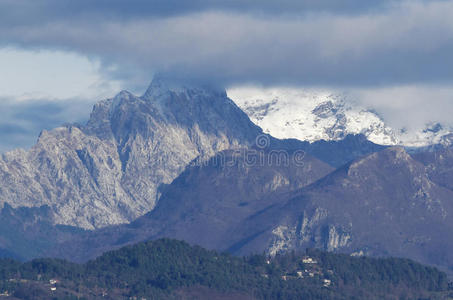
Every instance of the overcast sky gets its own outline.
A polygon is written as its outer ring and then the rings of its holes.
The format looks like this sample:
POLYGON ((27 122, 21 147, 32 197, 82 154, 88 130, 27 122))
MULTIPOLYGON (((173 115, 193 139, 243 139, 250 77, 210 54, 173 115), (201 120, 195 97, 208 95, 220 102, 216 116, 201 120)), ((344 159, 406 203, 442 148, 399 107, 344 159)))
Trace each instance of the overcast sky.
POLYGON ((42 128, 51 128, 65 121, 82 121, 87 118, 92 103, 102 98, 112 96, 123 88, 141 94, 155 72, 190 78, 228 87, 245 84, 270 86, 321 87, 327 89, 349 91, 367 105, 379 108, 390 123, 398 125, 418 125, 435 120, 449 122, 453 109, 453 1, 297 0, 221 1, 131 0, 127 1, 111 0, 0 0, 0 143, 0 151, 30 144, 42 128))

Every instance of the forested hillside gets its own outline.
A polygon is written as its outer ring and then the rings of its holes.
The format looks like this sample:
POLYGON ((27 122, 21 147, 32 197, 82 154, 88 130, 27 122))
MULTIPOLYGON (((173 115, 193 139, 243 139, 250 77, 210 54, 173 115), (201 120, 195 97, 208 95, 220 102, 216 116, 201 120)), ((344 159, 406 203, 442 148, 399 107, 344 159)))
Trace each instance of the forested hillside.
POLYGON ((131 297, 151 299, 360 299, 445 299, 449 293, 446 275, 434 268, 424 266, 407 259, 388 258, 384 259, 360 257, 352 257, 348 255, 328 253, 317 250, 308 250, 304 253, 290 253, 270 258, 263 255, 258 255, 242 258, 211 251, 176 240, 163 239, 155 241, 142 243, 106 253, 97 259, 82 265, 55 259, 38 259, 24 263, 6 259, 0 261, 0 293, 13 299, 123 299, 131 297))

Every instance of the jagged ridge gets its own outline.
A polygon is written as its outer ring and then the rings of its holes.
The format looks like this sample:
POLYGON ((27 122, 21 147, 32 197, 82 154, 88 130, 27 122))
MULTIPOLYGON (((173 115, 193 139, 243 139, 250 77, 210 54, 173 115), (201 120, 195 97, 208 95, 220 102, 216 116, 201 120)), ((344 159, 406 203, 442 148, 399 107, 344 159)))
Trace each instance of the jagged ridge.
POLYGON ((140 98, 126 91, 120 93, 112 99, 102 101, 95 105, 88 123, 84 126, 66 126, 42 132, 36 144, 29 151, 17 150, 4 154, 0 159, 0 203, 10 203, 13 207, 50 205, 55 214, 55 223, 72 225, 90 229, 109 225, 129 222, 153 208, 159 195, 158 189, 161 184, 168 184, 180 173, 189 162, 198 157, 207 158, 222 150, 251 144, 261 131, 222 91, 185 86, 176 87, 159 79, 153 81, 146 93, 140 98))

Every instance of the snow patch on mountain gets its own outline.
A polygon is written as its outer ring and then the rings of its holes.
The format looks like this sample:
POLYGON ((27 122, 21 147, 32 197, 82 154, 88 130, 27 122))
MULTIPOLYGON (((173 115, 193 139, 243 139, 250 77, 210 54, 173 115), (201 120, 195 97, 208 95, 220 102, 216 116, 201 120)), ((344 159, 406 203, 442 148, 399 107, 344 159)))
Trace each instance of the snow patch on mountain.
POLYGON ((437 122, 432 122, 420 129, 394 128, 390 127, 375 109, 364 106, 345 94, 322 90, 287 88, 236 87, 228 90, 228 96, 242 109, 246 112, 252 121, 262 128, 265 132, 282 139, 291 138, 313 142, 319 140, 339 140, 350 134, 363 134, 372 142, 383 145, 402 145, 410 147, 419 147, 437 144, 451 144, 453 129, 437 122))

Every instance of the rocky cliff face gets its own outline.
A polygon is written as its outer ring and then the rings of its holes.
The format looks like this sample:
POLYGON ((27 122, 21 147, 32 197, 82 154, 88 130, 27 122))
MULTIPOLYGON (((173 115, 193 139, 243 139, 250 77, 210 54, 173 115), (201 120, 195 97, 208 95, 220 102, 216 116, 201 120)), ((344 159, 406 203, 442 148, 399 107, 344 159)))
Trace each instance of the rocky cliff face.
POLYGON ((153 208, 159 195, 159 185, 168 184, 179 175, 187 164, 198 157, 205 159, 224 149, 249 146, 262 131, 226 96, 225 91, 174 84, 156 79, 141 98, 124 91, 111 99, 102 101, 95 105, 89 121, 85 126, 67 126, 48 131, 43 131, 36 144, 29 151, 17 150, 4 154, 0 159, 0 204, 7 203, 14 207, 24 206, 29 207, 48 205, 54 213, 55 223, 76 226, 90 229, 115 224, 130 222, 153 208))

